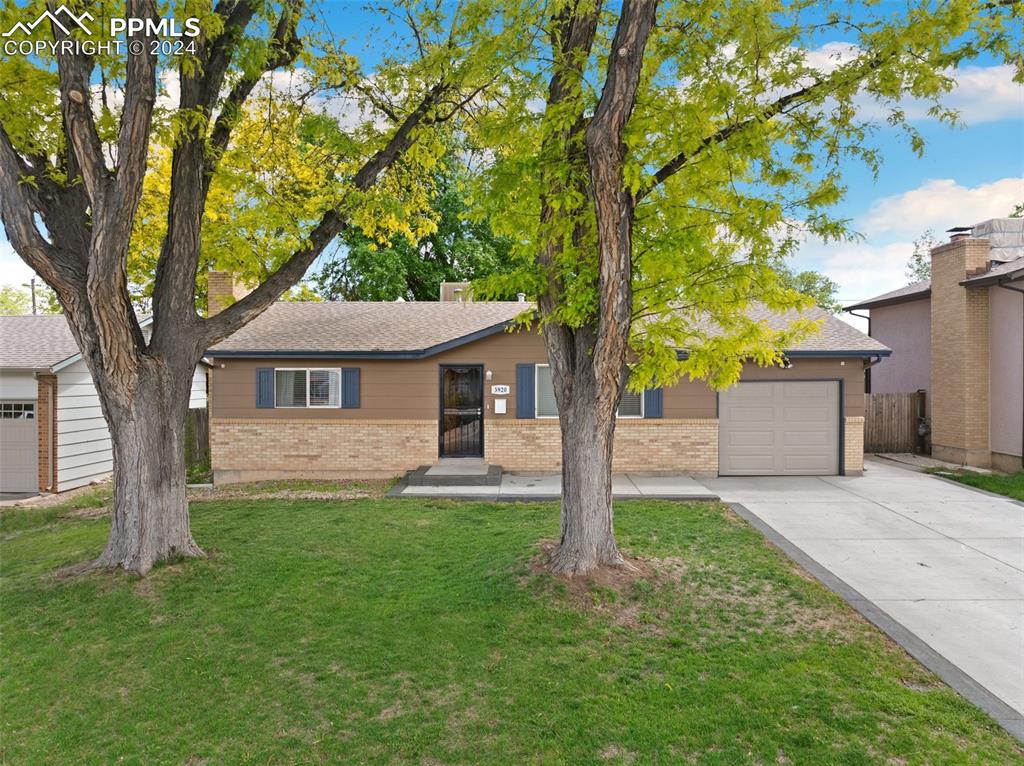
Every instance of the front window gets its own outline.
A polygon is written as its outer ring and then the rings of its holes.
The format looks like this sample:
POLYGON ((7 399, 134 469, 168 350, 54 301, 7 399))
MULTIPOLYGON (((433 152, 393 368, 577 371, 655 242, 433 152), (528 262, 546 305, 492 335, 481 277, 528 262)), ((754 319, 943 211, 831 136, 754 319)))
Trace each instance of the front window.
POLYGON ((276 369, 275 374, 275 408, 297 408, 340 407, 341 370, 337 369, 276 369))
MULTIPOLYGON (((557 417, 558 413, 554 395, 550 365, 537 364, 535 373, 536 393, 535 397, 537 418, 557 417)), ((643 418, 643 394, 625 390, 622 394, 617 414, 621 418, 643 418)))

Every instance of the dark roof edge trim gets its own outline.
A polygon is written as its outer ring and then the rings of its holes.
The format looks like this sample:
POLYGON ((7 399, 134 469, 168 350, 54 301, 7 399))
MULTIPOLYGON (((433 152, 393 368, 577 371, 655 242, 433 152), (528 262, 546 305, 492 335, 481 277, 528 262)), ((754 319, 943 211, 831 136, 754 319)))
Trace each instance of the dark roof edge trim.
POLYGON ((926 299, 931 297, 931 288, 919 292, 878 301, 869 300, 861 303, 842 308, 844 312, 849 312, 853 310, 864 309, 878 308, 926 299))
POLYGON ((259 358, 312 358, 335 359, 387 359, 408 360, 426 358, 476 341, 502 332, 513 323, 512 319, 427 348, 418 350, 388 351, 319 351, 307 350, 285 351, 235 350, 207 350, 203 356, 215 358, 228 357, 259 358))
POLYGON ((991 286, 1024 278, 1024 267, 1015 271, 1002 274, 987 275, 983 275, 962 281, 959 284, 966 287, 978 287, 991 286))

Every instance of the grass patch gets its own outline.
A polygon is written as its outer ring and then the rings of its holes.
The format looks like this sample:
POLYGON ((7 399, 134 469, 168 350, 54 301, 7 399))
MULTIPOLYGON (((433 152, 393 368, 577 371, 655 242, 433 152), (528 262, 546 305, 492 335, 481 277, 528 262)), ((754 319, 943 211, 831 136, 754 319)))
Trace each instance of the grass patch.
POLYGON ((558 530, 557 506, 420 500, 274 501, 240 498, 193 505, 193 531, 212 558, 160 566, 145 580, 101 572, 58 580, 57 568, 97 556, 105 541, 108 520, 61 517, 41 528, 5 531, 0 541, 3 605, 0 644, 3 762, 14 764, 270 764, 357 763, 379 764, 987 764, 1020 763, 1022 751, 1002 730, 903 653, 824 588, 806 578, 751 528, 730 521, 724 505, 644 501, 617 503, 617 526, 622 549, 645 563, 644 575, 628 584, 593 582, 581 589, 530 567, 540 541, 558 530))
POLYGON ((1019 500, 1024 500, 1024 471, 1012 474, 983 474, 967 470, 959 471, 952 471, 945 469, 930 469, 930 473, 974 487, 1019 500))

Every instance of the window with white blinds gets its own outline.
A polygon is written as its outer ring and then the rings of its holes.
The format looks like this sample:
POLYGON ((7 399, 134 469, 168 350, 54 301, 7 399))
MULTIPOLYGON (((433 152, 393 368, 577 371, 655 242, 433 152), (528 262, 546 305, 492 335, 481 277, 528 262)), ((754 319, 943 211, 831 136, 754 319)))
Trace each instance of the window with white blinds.
MULTIPOLYGON (((536 405, 535 416, 539 418, 552 417, 557 417, 558 413, 553 390, 550 366, 545 364, 538 364, 535 371, 536 405)), ((618 417, 625 418, 644 418, 643 402, 644 398, 643 393, 636 393, 626 390, 622 395, 617 413, 618 417)))
POLYGON ((341 407, 341 369, 289 369, 275 369, 274 380, 274 396, 275 408, 298 408, 341 407))

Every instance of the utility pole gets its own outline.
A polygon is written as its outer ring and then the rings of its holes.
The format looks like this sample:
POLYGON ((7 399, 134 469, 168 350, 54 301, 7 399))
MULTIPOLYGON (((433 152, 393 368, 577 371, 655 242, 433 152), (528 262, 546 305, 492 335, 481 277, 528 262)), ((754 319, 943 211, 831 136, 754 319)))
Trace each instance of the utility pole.
POLYGON ((21 286, 30 288, 31 298, 32 314, 33 316, 37 315, 36 289, 35 286, 36 281, 35 277, 31 277, 29 283, 24 284, 21 286))

